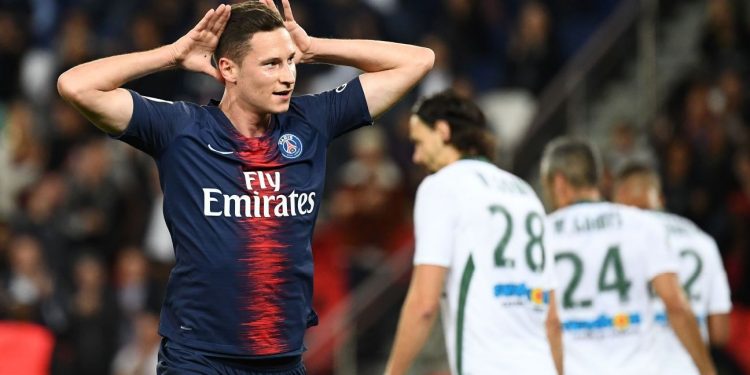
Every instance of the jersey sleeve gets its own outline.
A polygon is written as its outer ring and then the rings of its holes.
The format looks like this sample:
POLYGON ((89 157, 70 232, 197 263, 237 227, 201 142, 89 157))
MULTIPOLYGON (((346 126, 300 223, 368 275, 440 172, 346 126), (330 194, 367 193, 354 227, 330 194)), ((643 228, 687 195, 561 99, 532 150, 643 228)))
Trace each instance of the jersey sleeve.
POLYGON ((636 227, 641 234, 640 238, 642 241, 640 245, 645 263, 645 268, 648 279, 651 280, 657 276, 664 273, 677 273, 679 268, 677 257, 670 244, 668 231, 666 225, 652 216, 644 212, 640 213, 636 227))
POLYGON ((422 183, 417 191, 414 212, 416 246, 414 260, 414 265, 434 265, 446 267, 451 267, 452 251, 454 243, 457 210, 453 207, 455 200, 443 185, 438 184, 433 177, 427 177, 422 183))
POLYGON ((732 307, 730 290, 728 281, 719 252, 718 248, 714 240, 710 238, 711 250, 711 267, 709 276, 710 280, 709 290, 710 294, 708 298, 708 314, 720 314, 729 313, 732 307))
POLYGON ((363 89, 358 77, 334 89, 317 94, 300 97, 304 112, 312 122, 327 138, 329 143, 335 138, 360 127, 372 124, 373 120, 370 115, 363 89))
POLYGON ((145 152, 153 157, 157 157, 169 144, 175 137, 179 130, 183 128, 194 119, 191 106, 183 102, 171 102, 143 96, 129 89, 133 102, 133 111, 131 119, 124 132, 112 137, 129 144, 138 149, 145 152))

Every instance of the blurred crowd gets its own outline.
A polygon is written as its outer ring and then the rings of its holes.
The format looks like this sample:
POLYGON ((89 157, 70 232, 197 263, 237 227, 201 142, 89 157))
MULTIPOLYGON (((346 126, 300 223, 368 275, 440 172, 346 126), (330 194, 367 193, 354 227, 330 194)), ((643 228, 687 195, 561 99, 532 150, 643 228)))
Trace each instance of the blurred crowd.
MULTIPOLYGON (((98 57, 157 47, 180 38, 217 0, 0 0, 0 191, 0 337, 13 330, 1 322, 31 322, 45 327, 51 368, 55 374, 153 374, 160 337, 156 331, 163 290, 173 259, 172 246, 162 215, 162 198, 153 161, 142 153, 106 137, 56 95, 56 77, 70 67, 98 57)), ((489 104, 507 92, 522 93, 515 100, 529 104, 617 4, 615 0, 298 0, 292 2, 297 21, 313 36, 382 39, 430 46, 437 54, 435 68, 411 94, 372 127, 355 132, 334 143, 330 153, 325 204, 319 218, 313 247, 316 267, 315 306, 325 323, 325 316, 391 254, 412 249, 411 210, 415 188, 424 174, 412 165, 406 129, 410 106, 417 97, 452 86, 489 104)), ((614 127, 606 161, 613 172, 629 157, 644 158, 662 168, 668 209, 693 219, 719 241, 730 276, 737 306, 750 306, 750 156, 747 146, 750 111, 747 106, 750 30, 741 1, 707 0, 706 25, 701 46, 705 64, 675 89, 647 135, 627 121, 614 127)), ((151 97, 202 103, 221 97, 222 87, 207 76, 175 70, 160 73, 130 83, 128 87, 151 97)), ((320 65, 300 66, 296 94, 332 89, 358 74, 353 69, 320 65)), ((488 113, 507 112, 500 104, 486 107, 488 113)))
POLYGON ((750 6, 743 1, 713 0, 707 3, 707 23, 700 46, 702 64, 684 78, 672 91, 666 106, 651 126, 649 137, 661 166, 667 208, 671 211, 690 218, 716 239, 726 260, 736 302, 750 307, 750 279, 739 268, 750 269, 750 243, 747 231, 750 226, 750 113, 750 86, 748 66, 750 62, 750 6))
POLYGON ((678 84, 670 88, 666 101, 652 123, 643 132, 625 120, 612 128, 610 144, 606 146, 608 168, 614 172, 628 159, 638 159, 651 163, 659 169, 662 179, 666 209, 691 219, 717 240, 729 278, 734 306, 732 317, 732 337, 727 349, 730 355, 744 367, 746 373, 750 373, 750 264, 750 105, 750 5, 745 1, 723 0, 707 0, 705 4, 705 23, 701 39, 697 41, 701 61, 678 84))

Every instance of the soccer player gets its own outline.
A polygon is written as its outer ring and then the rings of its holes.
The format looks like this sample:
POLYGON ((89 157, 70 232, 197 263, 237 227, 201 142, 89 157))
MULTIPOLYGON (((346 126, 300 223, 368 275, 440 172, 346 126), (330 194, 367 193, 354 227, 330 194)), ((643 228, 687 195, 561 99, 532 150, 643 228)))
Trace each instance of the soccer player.
POLYGON ((413 161, 435 173, 422 181, 417 193, 414 212, 416 245, 411 283, 401 314, 394 344, 386 370, 389 375, 406 373, 415 357, 422 348, 436 318, 438 307, 442 303, 442 318, 452 374, 556 374, 562 370, 561 331, 556 311, 552 259, 544 244, 544 208, 532 188, 520 178, 498 168, 489 161, 494 150, 483 112, 472 102, 448 90, 422 100, 415 107, 409 122, 410 137, 415 146, 413 161))
POLYGON ((246 373, 301 374, 305 372, 301 359, 305 329, 318 323, 311 305, 313 266, 310 246, 312 231, 321 201, 327 145, 337 136, 367 124, 391 106, 431 68, 435 56, 431 50, 415 46, 367 40, 335 40, 310 37, 295 21, 288 0, 283 0, 284 19, 271 0, 245 2, 209 10, 193 29, 175 42, 153 50, 109 57, 73 67, 58 78, 59 93, 106 133, 151 155, 157 162, 164 199, 165 218, 175 247, 176 263, 170 275, 160 320, 161 346, 158 371, 162 373, 246 373), (173 67, 205 73, 225 84, 222 100, 205 106, 184 102, 169 102, 145 97, 119 87, 136 78, 173 67), (361 76, 330 91, 316 95, 292 97, 296 76, 296 64, 316 62, 350 65, 365 72, 361 76))
POLYGON ((666 229, 652 215, 634 208, 602 201, 598 187, 600 180, 600 161, 596 149, 585 141, 561 137, 546 146, 541 165, 542 185, 554 211, 547 219, 548 244, 554 254, 565 351, 565 373, 569 375, 584 374, 660 374, 660 363, 665 359, 660 357, 655 342, 654 313, 648 290, 649 282, 663 302, 669 319, 678 337, 702 374, 716 374, 707 350, 701 339, 697 324, 677 278, 676 259, 670 251, 666 229))
MULTIPOLYGON (((723 347, 729 338, 729 313, 731 309, 730 292, 726 275, 716 242, 689 220, 676 215, 664 212, 660 178, 649 165, 634 162, 626 165, 615 177, 614 201, 652 211, 667 229, 670 237, 670 245, 679 258, 678 264, 679 278, 698 321, 704 343, 708 343, 716 347, 723 347)), ((663 345, 662 360, 665 365, 661 373, 680 375, 698 374, 698 370, 670 328, 664 312, 664 307, 660 300, 655 299, 659 341, 663 345)))

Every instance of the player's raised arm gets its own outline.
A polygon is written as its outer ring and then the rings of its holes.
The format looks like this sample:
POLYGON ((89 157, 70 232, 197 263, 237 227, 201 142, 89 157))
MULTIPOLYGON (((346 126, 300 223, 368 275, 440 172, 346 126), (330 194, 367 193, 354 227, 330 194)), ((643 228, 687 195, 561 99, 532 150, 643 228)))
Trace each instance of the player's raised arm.
MULTIPOLYGON (((366 72, 360 78, 371 116, 376 117, 393 105, 431 69, 434 63, 434 52, 428 48, 398 43, 370 40, 356 40, 328 39, 311 37, 295 22, 289 0, 283 0, 285 26, 295 42, 299 51, 300 63, 323 63, 352 66, 366 72)), ((276 9, 272 0, 260 0, 273 9, 276 9)))
POLYGON ((107 57, 76 66, 65 72, 59 77, 57 85, 60 95, 74 106, 99 128, 108 133, 115 134, 121 133, 127 126, 133 113, 133 102, 128 92, 120 87, 127 82, 158 71, 179 67, 187 70, 205 73, 221 81, 221 76, 211 64, 211 57, 230 14, 230 6, 221 5, 215 9, 210 9, 194 28, 174 43, 151 50, 107 57))

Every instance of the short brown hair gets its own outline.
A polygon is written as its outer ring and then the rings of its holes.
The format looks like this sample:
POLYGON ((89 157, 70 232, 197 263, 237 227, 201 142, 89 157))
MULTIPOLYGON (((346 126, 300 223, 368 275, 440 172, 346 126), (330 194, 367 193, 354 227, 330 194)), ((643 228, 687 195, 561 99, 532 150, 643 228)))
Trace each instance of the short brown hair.
POLYGON ((554 140, 547 145, 543 154, 541 166, 541 178, 548 180, 558 173, 562 174, 574 188, 580 188, 597 187, 600 181, 602 170, 601 158, 596 147, 588 141, 581 139, 566 137, 561 137, 554 140))
POLYGON ((429 127, 434 128, 437 121, 442 120, 448 123, 451 134, 449 142, 455 148, 464 156, 472 157, 479 156, 492 160, 495 152, 495 139, 487 124, 485 116, 481 109, 472 101, 449 89, 417 101, 411 112, 429 127))
POLYGON ((265 32, 284 27, 283 21, 279 15, 275 11, 270 9, 257 0, 252 0, 232 5, 230 17, 219 40, 213 56, 215 63, 222 57, 226 57, 233 61, 238 62, 246 55, 250 48, 249 41, 256 32, 265 32))
POLYGON ((657 190, 661 191, 661 181, 658 172, 650 165, 641 161, 635 160, 630 161, 616 173, 615 180, 615 186, 632 177, 641 177, 646 178, 648 182, 654 186, 657 190))

